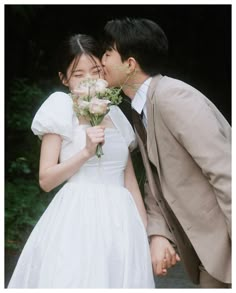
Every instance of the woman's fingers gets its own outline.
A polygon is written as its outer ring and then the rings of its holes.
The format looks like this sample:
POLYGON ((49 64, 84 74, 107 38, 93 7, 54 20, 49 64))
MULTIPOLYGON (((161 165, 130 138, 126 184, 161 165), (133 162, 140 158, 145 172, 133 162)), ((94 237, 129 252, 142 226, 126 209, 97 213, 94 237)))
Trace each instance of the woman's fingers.
POLYGON ((96 126, 94 127, 88 128, 87 131, 87 135, 91 141, 91 142, 96 144, 97 143, 104 142, 105 133, 104 132, 104 128, 102 127, 96 126))
POLYGON ((91 155, 94 155, 96 151, 96 148, 99 143, 104 144, 105 140, 105 128, 101 126, 95 126, 86 129, 86 148, 91 155))

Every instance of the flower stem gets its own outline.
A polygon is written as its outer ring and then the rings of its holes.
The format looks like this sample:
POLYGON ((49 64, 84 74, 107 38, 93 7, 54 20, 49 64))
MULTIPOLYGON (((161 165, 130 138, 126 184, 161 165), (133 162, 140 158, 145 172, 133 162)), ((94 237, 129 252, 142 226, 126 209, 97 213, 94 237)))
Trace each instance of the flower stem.
POLYGON ((102 148, 102 144, 100 142, 97 146, 96 150, 96 154, 98 158, 101 158, 102 155, 104 155, 102 148))

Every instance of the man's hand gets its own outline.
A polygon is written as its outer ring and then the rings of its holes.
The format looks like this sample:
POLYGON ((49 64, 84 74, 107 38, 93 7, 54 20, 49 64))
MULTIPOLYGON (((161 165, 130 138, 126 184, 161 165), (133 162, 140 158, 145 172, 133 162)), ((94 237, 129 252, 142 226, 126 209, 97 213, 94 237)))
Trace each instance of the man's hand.
POLYGON ((154 274, 158 275, 159 276, 163 276, 167 274, 167 269, 175 265, 180 259, 179 255, 176 252, 173 247, 170 243, 165 237, 156 235, 151 237, 151 241, 150 246, 152 263, 154 274))

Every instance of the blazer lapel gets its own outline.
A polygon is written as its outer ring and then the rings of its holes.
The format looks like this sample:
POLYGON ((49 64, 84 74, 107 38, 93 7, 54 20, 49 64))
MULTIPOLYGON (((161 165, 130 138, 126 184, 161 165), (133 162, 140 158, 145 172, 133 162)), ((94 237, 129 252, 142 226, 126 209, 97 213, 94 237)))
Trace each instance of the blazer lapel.
POLYGON ((159 174, 160 174, 159 156, 158 153, 157 149, 158 149, 157 145, 157 141, 155 133, 155 124, 154 109, 155 91, 159 82, 163 76, 162 75, 158 75, 154 77, 153 77, 148 90, 147 97, 147 119, 148 123, 147 128, 147 148, 148 156, 150 160, 156 167, 159 174))

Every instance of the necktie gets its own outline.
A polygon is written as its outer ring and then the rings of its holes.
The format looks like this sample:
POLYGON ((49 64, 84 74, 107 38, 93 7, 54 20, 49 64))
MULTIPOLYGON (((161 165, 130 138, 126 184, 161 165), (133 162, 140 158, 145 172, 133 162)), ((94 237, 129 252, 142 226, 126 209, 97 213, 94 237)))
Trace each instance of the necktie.
POLYGON ((146 148, 147 140, 147 133, 142 121, 142 116, 141 116, 143 113, 142 111, 141 115, 136 111, 137 110, 132 109, 132 116, 134 127, 135 127, 137 132, 138 132, 138 134, 142 140, 146 148))

